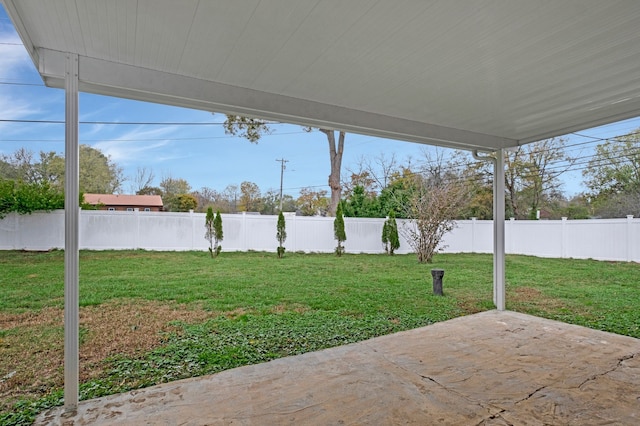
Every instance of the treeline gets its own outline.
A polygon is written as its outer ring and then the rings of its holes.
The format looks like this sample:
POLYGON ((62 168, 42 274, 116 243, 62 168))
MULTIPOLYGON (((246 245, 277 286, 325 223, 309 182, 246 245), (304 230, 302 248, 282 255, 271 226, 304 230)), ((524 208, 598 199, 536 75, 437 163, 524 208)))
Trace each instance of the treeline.
MULTIPOLYGON (((505 153, 505 186, 506 216, 520 219, 613 217, 640 216, 640 128, 628 134, 605 141, 596 146, 593 154, 581 157, 571 156, 564 139, 554 138, 526 145, 505 153), (568 199, 563 192, 563 179, 566 172, 581 170, 585 192, 568 199)), ((453 213, 456 219, 492 219, 493 167, 491 161, 478 161, 467 152, 441 150, 425 151, 422 158, 399 161, 393 154, 364 158, 343 173, 340 199, 344 215, 351 217, 387 217, 392 211, 399 219, 411 216, 411 200, 417 196, 417 188, 423 188, 425 183, 454 185, 462 190, 460 208, 453 213)), ((300 190, 297 198, 272 189, 262 192, 258 185, 249 181, 229 185, 222 190, 206 187, 194 191, 186 179, 165 176, 156 187, 154 172, 145 168, 138 169, 136 176, 125 179, 120 168, 99 150, 82 144, 80 150, 80 193, 121 193, 123 182, 130 180, 134 193, 161 195, 165 210, 206 212, 209 207, 222 213, 255 212, 274 215, 280 212, 297 212, 302 215, 327 215, 330 202, 328 188, 307 187, 300 190)), ((64 158, 52 152, 41 152, 37 155, 25 149, 21 149, 10 155, 0 156, 0 216, 12 211, 24 213, 36 210, 49 210, 63 207, 64 158)))

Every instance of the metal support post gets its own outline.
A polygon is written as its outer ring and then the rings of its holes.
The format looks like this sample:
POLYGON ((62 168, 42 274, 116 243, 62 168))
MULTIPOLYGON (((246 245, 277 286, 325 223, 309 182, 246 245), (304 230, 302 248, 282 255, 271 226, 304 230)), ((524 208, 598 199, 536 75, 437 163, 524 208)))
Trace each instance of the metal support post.
POLYGON ((494 215, 494 301, 496 308, 500 311, 505 311, 505 305, 506 290, 505 281, 505 188, 504 151, 500 149, 495 152, 496 160, 494 170, 494 215))
POLYGON ((77 412, 79 388, 79 154, 78 131, 78 88, 79 70, 77 54, 67 54, 65 72, 65 242, 64 325, 64 409, 66 413, 73 414, 77 412))
POLYGON ((493 195, 493 303, 499 311, 505 310, 505 208, 505 202, 504 193, 505 189, 504 150, 500 149, 491 156, 480 156, 477 150, 473 150, 473 157, 478 160, 483 161, 492 161, 494 168, 493 195))

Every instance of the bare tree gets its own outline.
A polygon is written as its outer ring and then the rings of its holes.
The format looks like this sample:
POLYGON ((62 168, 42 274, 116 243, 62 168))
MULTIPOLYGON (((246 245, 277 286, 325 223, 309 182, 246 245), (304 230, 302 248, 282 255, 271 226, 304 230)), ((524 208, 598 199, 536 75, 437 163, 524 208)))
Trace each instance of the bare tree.
POLYGON ((536 211, 541 207, 547 204, 559 193, 562 183, 558 177, 572 169, 576 159, 566 154, 565 149, 565 141, 560 138, 551 138, 522 146, 512 152, 508 150, 505 160, 505 187, 507 194, 507 206, 508 213, 519 219, 536 218, 536 211))
POLYGON ((137 194, 137 193, 145 188, 151 187, 155 177, 153 170, 146 167, 138 167, 134 176, 132 180, 131 191, 133 194, 137 194))
POLYGON ((412 177, 413 189, 408 201, 405 205, 405 215, 408 220, 401 229, 402 234, 415 252, 420 263, 431 263, 433 257, 437 251, 443 248, 442 243, 443 236, 455 227, 455 220, 460 214, 469 197, 468 185, 461 175, 454 160, 446 157, 443 151, 437 149, 435 153, 424 151, 423 173, 412 177))
POLYGON ((420 263, 431 263, 433 257, 437 251, 444 248, 441 244, 443 236, 455 227, 455 220, 467 198, 467 191, 464 184, 457 180, 450 180, 430 181, 424 178, 418 178, 413 194, 405 208, 408 219, 401 228, 401 233, 415 252, 420 263))

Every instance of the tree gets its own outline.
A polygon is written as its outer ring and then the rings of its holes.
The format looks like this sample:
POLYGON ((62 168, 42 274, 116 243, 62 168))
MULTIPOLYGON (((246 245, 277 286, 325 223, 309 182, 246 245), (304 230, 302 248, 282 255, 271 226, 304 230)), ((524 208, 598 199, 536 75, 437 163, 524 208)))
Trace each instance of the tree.
POLYGON ((341 198, 341 180, 340 182, 341 165, 344 149, 345 132, 341 131, 338 132, 338 139, 336 140, 334 130, 322 129, 318 129, 326 135, 329 146, 330 160, 330 174, 328 179, 328 183, 331 190, 331 199, 327 214, 330 216, 337 216, 337 211, 341 198))
POLYGON ((335 252, 338 257, 342 256, 345 250, 343 243, 347 239, 345 229, 344 221, 341 204, 338 204, 334 221, 334 236, 337 241, 337 245, 335 249, 335 252))
POLYGON ((208 187, 202 187, 200 190, 192 192, 191 196, 192 195, 196 198, 198 207, 196 211, 201 212, 206 212, 209 207, 211 207, 214 209, 221 209, 221 195, 215 190, 208 187))
POLYGON ((238 185, 230 184, 223 190, 222 195, 223 202, 227 205, 227 212, 232 213, 237 213, 237 208, 239 193, 239 189, 238 185))
POLYGON ((174 211, 183 212, 187 212, 191 210, 196 210, 198 204, 196 198, 191 194, 180 194, 175 196, 175 200, 174 211))
POLYGON ((144 189, 152 186, 155 176, 152 170, 145 167, 138 167, 134 176, 132 180, 131 192, 137 194, 144 189))
POLYGON ((210 207, 207 212, 206 221, 205 225, 207 229, 205 236, 210 242, 210 252, 212 257, 216 257, 221 253, 222 247, 220 243, 223 239, 223 233, 222 218, 220 212, 221 211, 217 211, 215 217, 210 221, 210 217, 213 216, 213 211, 210 207), (211 246, 211 241, 213 243, 211 246), (208 213, 211 212, 211 215, 208 213))
POLYGON ((350 217, 379 217, 383 216, 380 211, 378 200, 375 194, 365 193, 365 188, 359 185, 354 187, 352 191, 343 202, 343 211, 345 216, 350 217))
POLYGON ((285 248, 283 245, 285 241, 287 236, 286 231, 286 225, 284 215, 282 211, 278 214, 277 226, 277 230, 276 237, 279 243, 277 250, 278 259, 284 257, 285 248))
POLYGON ((434 255, 440 249, 443 236, 455 227, 455 220, 465 202, 468 193, 463 181, 455 178, 440 179, 434 176, 415 178, 416 186, 406 207, 406 217, 410 220, 400 229, 404 236, 415 252, 420 263, 431 263, 434 255))
POLYGON ((399 238, 398 229, 394 211, 390 209, 389 215, 385 221, 383 225, 382 238, 382 242, 385 248, 385 252, 389 254, 389 255, 393 255, 395 250, 396 250, 400 247, 400 243, 399 238))
MULTIPOLYGON (((335 216, 337 206, 341 198, 341 183, 340 176, 342 159, 344 150, 345 132, 320 128, 319 131, 325 134, 329 146, 330 168, 330 172, 328 183, 331 190, 331 200, 327 212, 329 216, 335 216)), ((269 126, 270 122, 255 118, 251 118, 235 115, 226 115, 224 126, 226 133, 243 137, 256 144, 263 134, 268 134, 272 131, 269 126)), ((307 127, 304 131, 311 131, 311 127, 307 127)))
MULTIPOLYGON (((279 191, 271 189, 262 194, 260 201, 260 207, 261 205, 260 213, 264 215, 275 215, 279 212, 280 198, 279 191)), ((296 212, 296 201, 291 195, 283 194, 282 199, 282 212, 296 212)))
POLYGON ((261 193, 259 188, 257 184, 247 181, 245 181, 240 184, 240 200, 239 206, 242 211, 249 212, 258 212, 261 208, 260 204, 261 198, 261 193))
POLYGON ((29 183, 7 179, 0 178, 0 219, 4 217, 11 212, 15 212, 21 214, 29 214, 35 211, 48 211, 64 208, 64 194, 59 189, 52 187, 47 181, 29 183))
POLYGON ((608 141, 603 144, 597 146, 595 154, 589 162, 588 166, 583 172, 586 186, 589 190, 587 195, 590 200, 596 214, 605 217, 622 217, 628 215, 640 216, 640 128, 631 133, 608 141))
MULTIPOLYGON (((185 179, 177 178, 168 177, 164 177, 160 183, 160 187, 162 190, 162 195, 164 207, 164 210, 169 211, 188 211, 188 208, 185 210, 186 205, 193 202, 191 200, 186 201, 188 197, 184 196, 189 194, 191 190, 191 187, 185 179)), ((192 196, 195 203, 197 206, 197 200, 192 196)))
MULTIPOLYGON (((2 162, 0 170, 3 174, 1 177, 19 180, 28 183, 41 183, 46 181, 53 187, 63 191, 65 175, 65 158, 53 152, 40 152, 37 160, 32 151, 21 149, 11 155, 2 157, 2 162)), ((104 193, 108 194, 120 192, 124 179, 121 168, 114 163, 98 149, 82 144, 79 148, 79 187, 81 193, 104 193)))
POLYGON ((513 152, 507 151, 505 158, 505 187, 507 194, 507 213, 519 219, 535 219, 537 210, 548 205, 560 192, 559 190, 562 184, 559 178, 562 174, 570 170, 575 162, 574 158, 566 154, 564 147, 566 142, 560 138, 552 138, 521 146, 513 152))
MULTIPOLYGON (((389 184, 393 174, 398 172, 400 169, 396 156, 392 153, 389 159, 383 152, 372 158, 362 156, 357 163, 357 171, 346 169, 352 173, 351 181, 363 186, 367 192, 379 192, 389 184)), ((407 168, 411 168, 411 159, 407 158, 407 168)), ((344 192, 349 192, 348 183, 343 189, 344 192)))
POLYGON ((409 167, 404 167, 399 171, 395 172, 390 176, 388 185, 382 189, 378 198, 379 210, 387 212, 393 210, 397 218, 406 218, 407 210, 406 208, 415 191, 417 174, 412 171, 409 167))
POLYGON ((162 190, 165 196, 172 195, 185 194, 190 193, 191 187, 189 183, 185 179, 179 178, 175 178, 168 176, 162 179, 159 186, 162 190))
POLYGON ((325 215, 328 207, 327 190, 320 190, 316 191, 311 188, 301 188, 297 201, 297 205, 301 215, 306 216, 325 215))
POLYGON ((209 251, 212 258, 214 257, 214 245, 215 233, 214 220, 215 218, 212 207, 208 207, 206 214, 205 223, 205 227, 206 231, 205 234, 205 238, 209 243, 209 251))

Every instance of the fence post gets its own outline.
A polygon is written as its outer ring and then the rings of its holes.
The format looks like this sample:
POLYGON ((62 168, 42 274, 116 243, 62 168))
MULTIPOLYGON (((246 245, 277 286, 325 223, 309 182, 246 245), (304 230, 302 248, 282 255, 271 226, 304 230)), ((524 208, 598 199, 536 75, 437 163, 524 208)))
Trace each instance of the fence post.
POLYGON ((566 229, 567 217, 561 217, 561 258, 566 258, 567 256, 566 252, 567 250, 567 238, 568 238, 566 234, 567 233, 566 229))
POLYGON ((191 248, 189 248, 193 251, 195 246, 194 246, 195 226, 195 218, 194 211, 195 210, 191 209, 189 211, 189 216, 191 220, 191 248))
POLYGON ((626 259, 628 262, 632 261, 632 244, 633 240, 632 235, 632 221, 634 216, 632 215, 627 215, 626 218, 627 218, 626 231, 627 240, 626 249, 626 259))
POLYGON ((513 244, 514 236, 515 232, 516 222, 514 217, 510 217, 505 230, 505 237, 506 241, 505 246, 505 250, 507 254, 513 254, 514 252, 513 244))
POLYGON ((134 208, 135 226, 134 245, 134 249, 138 250, 140 247, 140 225, 139 208, 134 208))
POLYGON ((471 220, 471 253, 476 253, 475 239, 476 225, 476 217, 472 217, 471 220))
POLYGON ((246 211, 243 211, 242 214, 242 250, 240 251, 248 251, 247 246, 247 232, 246 215, 246 211))

